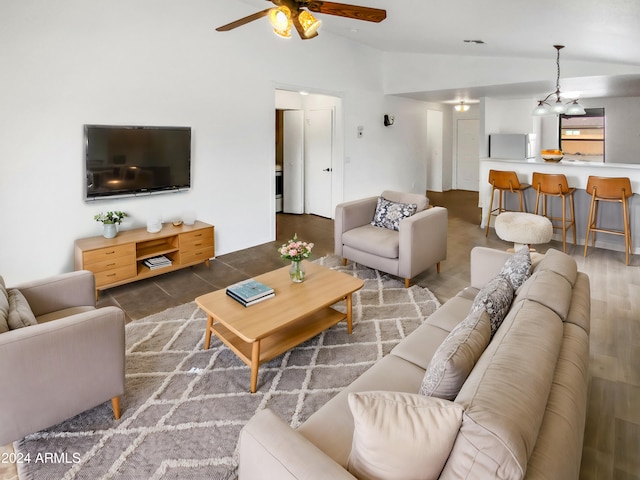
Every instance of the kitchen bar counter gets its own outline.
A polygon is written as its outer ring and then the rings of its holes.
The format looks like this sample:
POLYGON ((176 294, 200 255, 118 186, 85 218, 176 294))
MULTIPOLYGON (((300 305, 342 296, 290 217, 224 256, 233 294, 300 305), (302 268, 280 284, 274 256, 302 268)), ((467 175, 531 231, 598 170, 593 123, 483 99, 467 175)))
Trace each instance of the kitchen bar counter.
MULTIPOLYGON (((516 171, 520 182, 531 184, 533 172, 548 173, 561 173, 566 176, 569 186, 577 189, 574 194, 576 218, 577 240, 578 245, 584 245, 591 196, 585 192, 588 176, 619 177, 629 177, 634 194, 629 200, 629 206, 631 221, 633 253, 640 254, 640 164, 598 163, 564 160, 558 163, 549 162, 539 159, 518 160, 482 158, 479 167, 479 205, 482 209, 481 227, 485 227, 488 208, 497 208, 498 193, 495 194, 493 207, 488 204, 492 186, 488 183, 489 170, 516 171)), ((599 213, 599 224, 611 228, 622 228, 621 205, 607 202, 601 202, 599 213)), ((624 252, 624 237, 596 232, 596 247, 604 248, 624 252)), ((556 217, 561 215, 561 202, 559 198, 548 197, 548 213, 556 217)), ((533 188, 525 191, 525 210, 534 213, 536 193, 533 188)), ((517 195, 508 193, 505 197, 509 210, 518 210, 517 195)), ((567 246, 573 243, 572 233, 567 231, 567 246)), ((561 230, 555 230, 554 239, 561 239, 561 230)))

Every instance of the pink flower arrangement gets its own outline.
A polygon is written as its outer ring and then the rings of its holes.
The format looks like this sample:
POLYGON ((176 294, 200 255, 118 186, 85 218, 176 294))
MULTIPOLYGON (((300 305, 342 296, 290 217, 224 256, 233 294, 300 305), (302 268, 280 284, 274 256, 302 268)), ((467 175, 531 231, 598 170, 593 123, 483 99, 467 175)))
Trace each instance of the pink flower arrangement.
POLYGON ((309 257, 314 244, 298 240, 296 233, 294 237, 285 244, 282 245, 278 250, 283 260, 300 261, 309 257))

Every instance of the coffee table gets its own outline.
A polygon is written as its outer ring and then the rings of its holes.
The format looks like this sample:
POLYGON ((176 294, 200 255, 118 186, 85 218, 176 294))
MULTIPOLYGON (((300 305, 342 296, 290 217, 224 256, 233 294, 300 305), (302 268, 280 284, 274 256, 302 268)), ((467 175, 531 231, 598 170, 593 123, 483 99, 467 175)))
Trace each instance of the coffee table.
POLYGON ((304 260, 306 275, 303 283, 292 283, 289 277, 289 266, 255 277, 255 279, 273 288, 276 297, 246 307, 229 297, 224 289, 209 293, 195 298, 196 304, 208 315, 204 349, 209 349, 212 332, 251 368, 250 392, 255 393, 257 386, 258 369, 260 365, 298 345, 345 319, 347 323, 348 333, 352 333, 352 294, 363 286, 363 280, 304 260), (339 312, 330 306, 344 299, 346 300, 346 313, 339 312))

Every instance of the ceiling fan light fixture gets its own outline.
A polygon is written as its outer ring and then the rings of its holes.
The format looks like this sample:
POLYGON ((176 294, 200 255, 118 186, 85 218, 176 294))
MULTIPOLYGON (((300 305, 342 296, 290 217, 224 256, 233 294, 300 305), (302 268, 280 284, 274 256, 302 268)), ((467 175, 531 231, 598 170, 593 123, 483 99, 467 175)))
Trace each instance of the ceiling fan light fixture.
POLYGON ((284 38, 291 38, 291 29, 292 25, 291 12, 289 8, 285 6, 281 6, 276 8, 271 9, 269 13, 269 19, 274 29, 274 33, 284 38))
POLYGON ((298 19, 302 27, 304 32, 304 36, 308 38, 313 36, 316 34, 322 23, 321 20, 316 19, 310 12, 306 10, 301 10, 298 16, 298 19))
POLYGON ((458 104, 454 105, 454 109, 458 112, 465 112, 469 110, 470 109, 470 105, 464 103, 464 101, 462 101, 458 104))

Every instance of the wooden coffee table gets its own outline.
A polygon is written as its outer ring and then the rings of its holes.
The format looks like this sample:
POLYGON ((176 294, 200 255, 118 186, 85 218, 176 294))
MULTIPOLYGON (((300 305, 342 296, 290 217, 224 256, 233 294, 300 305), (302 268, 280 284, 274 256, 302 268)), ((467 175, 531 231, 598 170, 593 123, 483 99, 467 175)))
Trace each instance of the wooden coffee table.
POLYGON ((266 362, 313 337, 346 318, 349 335, 352 331, 352 294, 363 286, 364 280, 305 261, 306 276, 303 283, 292 283, 289 277, 289 266, 255 277, 259 281, 275 289, 275 297, 246 307, 227 296, 224 289, 200 296, 195 299, 196 303, 208 316, 204 348, 208 350, 212 333, 228 346, 235 354, 251 368, 250 393, 256 392, 259 365, 266 362), (341 313, 329 306, 346 298, 346 313, 341 313))

